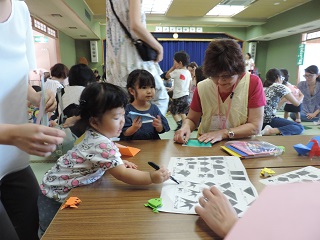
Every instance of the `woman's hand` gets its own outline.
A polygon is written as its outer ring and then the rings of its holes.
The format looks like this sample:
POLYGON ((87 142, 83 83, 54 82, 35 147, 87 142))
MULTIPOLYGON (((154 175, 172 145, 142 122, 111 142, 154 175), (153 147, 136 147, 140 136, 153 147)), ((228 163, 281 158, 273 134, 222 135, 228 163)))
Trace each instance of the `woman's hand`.
POLYGON ((190 137, 191 131, 189 126, 187 125, 182 125, 182 126, 179 130, 175 132, 174 137, 174 141, 180 143, 184 144, 184 143, 188 142, 188 141, 190 137))
POLYGON ((316 117, 318 113, 317 112, 317 111, 313 113, 307 113, 306 116, 308 119, 312 119, 316 117))
POLYGON ((206 143, 210 142, 212 144, 216 142, 221 141, 223 138, 223 136, 225 129, 223 130, 215 131, 202 134, 198 139, 201 143, 202 142, 206 143))
POLYGON ((200 197, 199 202, 200 206, 195 206, 195 210, 198 215, 203 218, 203 219, 212 230, 221 237, 225 237, 231 229, 238 219, 237 215, 234 209, 228 200, 223 193, 219 191, 216 187, 213 186, 209 189, 203 189, 203 197, 200 197))
POLYGON ((47 157, 56 149, 56 145, 61 144, 65 136, 65 132, 58 129, 41 125, 31 124, 24 124, 20 125, 16 125, 12 127, 10 144, 15 146, 24 151, 32 155, 47 157))

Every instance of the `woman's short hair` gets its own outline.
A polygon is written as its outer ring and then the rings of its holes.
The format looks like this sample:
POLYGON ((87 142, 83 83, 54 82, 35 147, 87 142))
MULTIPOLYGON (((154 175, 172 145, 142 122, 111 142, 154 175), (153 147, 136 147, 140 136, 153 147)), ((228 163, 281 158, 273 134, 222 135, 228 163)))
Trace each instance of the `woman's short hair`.
POLYGON ((50 73, 52 77, 55 77, 60 79, 64 79, 68 77, 69 70, 67 66, 61 63, 58 63, 56 64, 50 68, 50 73))
POLYGON ((203 72, 205 76, 210 77, 218 76, 221 73, 233 75, 239 75, 245 73, 245 63, 241 48, 239 44, 235 40, 229 39, 223 39, 219 40, 215 40, 210 43, 206 51, 203 66, 203 72))

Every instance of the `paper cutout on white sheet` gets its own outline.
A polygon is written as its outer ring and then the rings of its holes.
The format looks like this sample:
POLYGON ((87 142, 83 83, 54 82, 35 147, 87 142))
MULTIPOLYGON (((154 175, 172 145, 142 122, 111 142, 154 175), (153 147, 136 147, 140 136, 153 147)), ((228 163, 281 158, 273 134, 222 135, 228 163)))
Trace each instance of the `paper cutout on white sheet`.
POLYGON ((202 196, 202 192, 203 188, 208 188, 214 185, 225 194, 240 217, 248 207, 255 199, 258 195, 256 190, 248 178, 246 171, 241 161, 238 157, 228 156, 204 156, 200 157, 171 157, 168 168, 174 178, 181 183, 177 184, 170 180, 166 181, 163 185, 161 195, 163 206, 159 208, 159 211, 168 212, 187 214, 195 214, 194 208, 198 203, 199 197, 202 196))
POLYGON ((260 182, 266 185, 277 184, 289 183, 298 182, 316 182, 320 181, 320 169, 311 166, 307 166, 300 169, 296 170, 283 174, 282 174, 265 179, 260 180, 260 182))

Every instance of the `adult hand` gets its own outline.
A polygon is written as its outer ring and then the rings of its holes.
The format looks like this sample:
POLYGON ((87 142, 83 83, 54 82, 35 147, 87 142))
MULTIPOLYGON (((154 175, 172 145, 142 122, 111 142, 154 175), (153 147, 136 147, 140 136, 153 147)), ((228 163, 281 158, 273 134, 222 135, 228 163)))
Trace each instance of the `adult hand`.
POLYGON ((157 53, 158 51, 157 60, 156 58, 155 62, 159 62, 163 60, 163 48, 161 44, 158 44, 161 46, 158 46, 158 48, 157 53))
POLYGON ((175 132, 174 137, 174 141, 179 143, 183 143, 181 144, 188 142, 188 141, 190 137, 191 131, 189 126, 185 125, 186 126, 182 126, 179 130, 175 132))
POLYGON ((63 142, 63 138, 66 136, 65 132, 58 129, 34 124, 23 124, 21 125, 15 125, 15 126, 11 134, 11 140, 10 144, 15 146, 24 151, 32 155, 42 156, 47 157, 55 150, 57 145, 63 142))
POLYGON ((46 90, 46 94, 45 92, 46 97, 45 98, 46 102, 45 111, 48 112, 52 112, 56 109, 57 105, 56 99, 54 93, 50 90, 46 90))
POLYGON ((169 179, 170 175, 170 173, 167 168, 166 168, 162 166, 161 166, 159 170, 154 171, 150 173, 150 175, 152 183, 161 183, 169 179))
POLYGON ((228 200, 223 193, 219 191, 216 187, 213 186, 209 189, 207 188, 203 190, 203 197, 200 197, 199 201, 200 205, 195 207, 195 210, 198 215, 203 218, 203 219, 212 230, 221 237, 225 237, 231 229, 238 219, 237 215, 235 211, 228 200))
POLYGON ((198 139, 200 142, 204 142, 206 143, 210 142, 212 144, 216 142, 221 141, 223 138, 223 133, 220 129, 220 131, 217 131, 205 133, 201 135, 198 139))
POLYGON ((312 119, 316 117, 318 115, 315 113, 307 113, 306 115, 308 119, 312 119))

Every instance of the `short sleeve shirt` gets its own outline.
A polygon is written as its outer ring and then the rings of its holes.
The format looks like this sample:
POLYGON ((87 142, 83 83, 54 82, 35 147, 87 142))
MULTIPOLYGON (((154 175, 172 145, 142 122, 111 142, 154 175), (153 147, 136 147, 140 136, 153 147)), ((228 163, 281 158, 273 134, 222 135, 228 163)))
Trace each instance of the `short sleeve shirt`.
POLYGON ((264 123, 269 123, 273 120, 272 119, 276 117, 276 113, 278 104, 283 96, 284 96, 290 93, 291 91, 289 88, 282 84, 275 83, 270 86, 264 89, 266 90, 264 90, 266 97, 267 105, 265 106, 264 113, 264 123))
POLYGON ((84 139, 64 155, 59 158, 56 163, 44 176, 40 186, 43 194, 58 201, 63 202, 72 188, 90 184, 101 178, 105 171, 123 164, 119 150, 115 144, 111 140, 92 129, 86 131, 84 139))

